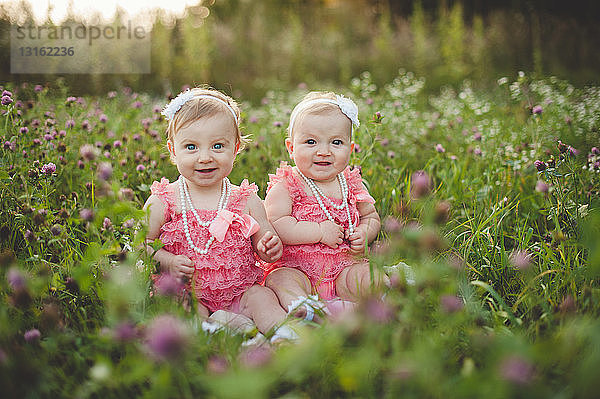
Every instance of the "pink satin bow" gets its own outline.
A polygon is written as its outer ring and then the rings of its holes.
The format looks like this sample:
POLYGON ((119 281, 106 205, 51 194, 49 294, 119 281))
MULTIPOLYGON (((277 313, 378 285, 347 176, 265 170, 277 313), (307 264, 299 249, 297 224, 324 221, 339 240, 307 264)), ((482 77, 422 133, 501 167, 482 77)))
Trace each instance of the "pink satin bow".
POLYGON ((225 209, 223 209, 218 212, 216 217, 209 226, 209 232, 214 236, 217 241, 222 242, 224 241, 226 233, 232 223, 236 222, 241 225, 242 233, 246 239, 261 229, 256 220, 249 215, 245 214, 239 215, 225 209))

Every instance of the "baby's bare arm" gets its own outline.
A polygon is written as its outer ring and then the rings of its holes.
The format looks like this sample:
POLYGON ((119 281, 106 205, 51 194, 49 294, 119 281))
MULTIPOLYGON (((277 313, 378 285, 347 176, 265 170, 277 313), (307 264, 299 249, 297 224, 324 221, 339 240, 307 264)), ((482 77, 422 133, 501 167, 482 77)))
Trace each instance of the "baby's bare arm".
MULTIPOLYGON (((357 207, 360 216, 359 223, 353 234, 348 236, 351 251, 357 254, 364 253, 367 248, 367 245, 375 239, 379 233, 381 224, 379 216, 374 205, 368 202, 358 202, 357 207)), ((363 186, 365 190, 367 189, 363 186)))
POLYGON ((279 235, 284 244, 290 245, 311 244, 322 242, 325 237, 324 231, 322 223, 305 221, 299 221, 292 216, 292 202, 287 189, 283 183, 278 183, 270 189, 265 198, 265 207, 267 216, 270 221, 279 235))
POLYGON ((164 215, 165 207, 162 201, 156 195, 151 195, 146 202, 144 206, 144 210, 149 209, 148 228, 148 232, 146 236, 146 251, 158 261, 162 270, 173 273, 178 277, 188 276, 193 273, 193 262, 188 258, 184 256, 177 256, 161 248, 155 252, 151 245, 160 234, 160 229, 165 222, 164 215))
POLYGON ((258 222, 260 229, 252 237, 252 241, 253 247, 261 259, 267 262, 273 262, 277 260, 281 257, 283 248, 281 241, 276 233, 274 228, 267 218, 262 200, 255 194, 251 194, 247 204, 246 211, 258 222))
POLYGON ((366 202, 358 202, 357 206, 360 216, 359 228, 364 229, 367 237, 367 242, 370 243, 376 238, 380 230, 381 224, 380 218, 374 205, 370 203, 366 202))

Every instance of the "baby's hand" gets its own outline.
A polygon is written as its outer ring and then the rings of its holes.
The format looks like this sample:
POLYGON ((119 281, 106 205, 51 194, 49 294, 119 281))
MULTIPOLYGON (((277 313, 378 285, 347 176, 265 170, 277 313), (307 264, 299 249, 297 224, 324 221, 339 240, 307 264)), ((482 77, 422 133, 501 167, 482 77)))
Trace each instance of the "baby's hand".
POLYGON ((167 267, 169 272, 175 277, 183 281, 184 281, 192 277, 194 270, 194 263, 187 257, 183 255, 173 255, 169 260, 167 267))
POLYGON ((364 252, 366 244, 367 237, 367 233, 365 229, 359 228, 357 227, 353 234, 349 235, 346 231, 347 238, 350 244, 350 251, 355 254, 359 254, 364 252))
POLYGON ((270 263, 277 261, 282 255, 283 247, 282 243, 279 236, 275 235, 272 231, 267 231, 260 240, 257 245, 257 251, 262 259, 270 263))
POLYGON ((319 227, 321 232, 321 237, 320 242, 332 248, 337 248, 339 244, 343 242, 344 235, 344 231, 342 227, 328 220, 319 223, 319 227))

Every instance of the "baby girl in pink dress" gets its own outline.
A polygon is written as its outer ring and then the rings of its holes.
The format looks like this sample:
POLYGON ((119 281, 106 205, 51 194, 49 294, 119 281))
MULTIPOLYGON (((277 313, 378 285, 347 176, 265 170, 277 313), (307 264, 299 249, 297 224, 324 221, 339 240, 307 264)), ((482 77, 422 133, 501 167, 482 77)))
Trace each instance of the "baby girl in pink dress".
POLYGON ((375 281, 371 282, 371 273, 368 261, 364 257, 369 243, 375 239, 380 229, 380 219, 374 205, 375 201, 369 194, 363 183, 358 169, 352 169, 348 166, 354 146, 352 139, 353 126, 359 126, 358 109, 352 100, 332 93, 314 93, 307 95, 292 111, 285 144, 291 157, 295 163, 295 168, 283 163, 275 175, 271 175, 265 202, 265 206, 268 217, 284 244, 283 257, 272 266, 272 270, 266 277, 265 285, 275 291, 283 307, 292 311, 297 308, 310 320, 315 309, 322 306, 311 293, 316 294, 323 300, 332 300, 338 298, 348 301, 354 301, 372 291, 372 284, 379 285, 383 277, 375 270, 375 281))
POLYGON ((182 93, 162 110, 169 122, 167 130, 167 146, 172 160, 181 175, 176 181, 170 182, 165 178, 153 184, 145 208, 149 208, 148 244, 158 238, 165 245, 153 254, 160 264, 162 271, 186 282, 186 290, 194 293, 197 300, 199 313, 205 317, 219 309, 245 315, 253 320, 261 332, 267 332, 284 320, 286 313, 272 290, 261 285, 264 273, 256 261, 274 262, 281 257, 282 243, 267 219, 262 202, 256 193, 257 187, 245 180, 238 186, 233 185, 227 177, 232 170, 235 157, 243 143, 239 127, 239 109, 234 100, 215 90, 195 88, 182 93))

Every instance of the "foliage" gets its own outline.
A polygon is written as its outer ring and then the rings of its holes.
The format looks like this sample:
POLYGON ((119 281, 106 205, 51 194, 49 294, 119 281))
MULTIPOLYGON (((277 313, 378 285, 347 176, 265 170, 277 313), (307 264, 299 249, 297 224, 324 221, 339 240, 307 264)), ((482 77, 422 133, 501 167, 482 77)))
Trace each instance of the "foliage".
MULTIPOLYGON (((500 75, 513 73, 517 69, 567 77, 576 85, 599 83, 598 64, 599 31, 596 23, 597 7, 591 4, 568 7, 556 3, 532 2, 402 1, 387 2, 370 0, 322 1, 210 0, 188 7, 183 15, 176 16, 160 10, 150 10, 142 22, 133 18, 131 22, 151 32, 151 75, 115 74, 65 75, 68 85, 78 94, 101 94, 122 83, 144 92, 163 93, 186 84, 201 82, 226 89, 256 103, 270 89, 290 89, 302 82, 312 85, 328 82, 346 86, 352 77, 368 70, 379 86, 392 80, 400 67, 428 77, 427 88, 431 93, 448 84, 458 87, 464 79, 470 79, 479 86, 487 86, 500 75)), ((0 6, 0 62, 4 63, 0 73, 0 80, 22 79, 42 83, 55 79, 52 74, 34 76, 10 74, 10 24, 29 25, 34 19, 24 2, 12 6, 0 6)), ((129 17, 118 12, 107 24, 120 27, 129 17)), ((43 23, 51 26, 61 24, 48 17, 43 23)), ((84 17, 71 16, 75 22, 85 21, 84 17)), ((116 56, 112 63, 117 66, 122 60, 116 56)))

